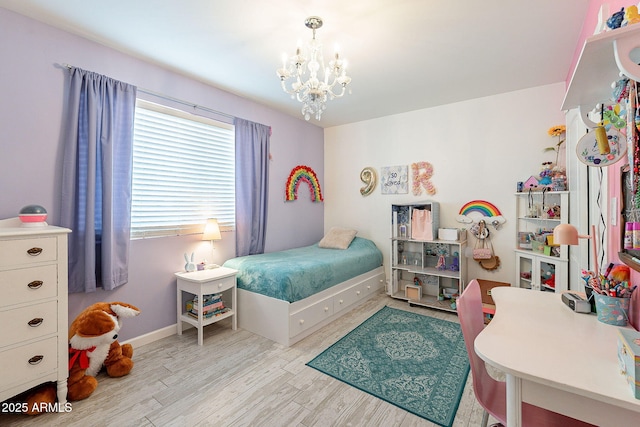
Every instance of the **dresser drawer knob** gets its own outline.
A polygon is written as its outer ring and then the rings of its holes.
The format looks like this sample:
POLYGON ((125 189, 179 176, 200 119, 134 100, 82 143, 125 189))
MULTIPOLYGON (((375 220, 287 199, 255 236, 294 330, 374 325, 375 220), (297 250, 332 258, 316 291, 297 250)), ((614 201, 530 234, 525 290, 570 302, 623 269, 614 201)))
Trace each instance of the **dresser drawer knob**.
POLYGON ((37 280, 30 282, 27 286, 31 289, 38 289, 43 285, 43 281, 37 280))
POLYGON ((44 358, 44 356, 42 355, 38 355, 34 356, 28 360, 28 363, 32 365, 36 365, 40 363, 44 358))
POLYGON ((299 321, 300 325, 304 324, 304 319, 300 319, 299 321))
POLYGON ((43 322, 44 319, 42 318, 34 318, 28 322, 28 325, 31 327, 36 327, 40 326, 43 322))
POLYGON ((43 249, 41 248, 34 247, 32 248, 27 250, 27 253, 32 256, 36 256, 40 255, 43 251, 43 249))
POLYGON ((356 294, 359 295, 361 294, 361 291, 357 291, 356 294))
POLYGON ((328 312, 329 311, 329 307, 327 306, 325 306, 324 309, 325 312, 328 312))

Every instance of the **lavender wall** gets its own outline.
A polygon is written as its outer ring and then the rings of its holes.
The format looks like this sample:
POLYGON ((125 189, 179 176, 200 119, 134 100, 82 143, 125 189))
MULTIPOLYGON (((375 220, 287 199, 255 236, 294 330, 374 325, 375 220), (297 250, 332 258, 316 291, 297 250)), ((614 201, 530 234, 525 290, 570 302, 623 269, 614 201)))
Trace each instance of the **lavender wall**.
MULTIPOLYGON (((323 203, 313 203, 305 196, 294 202, 284 202, 284 184, 291 169, 300 164, 306 164, 315 170, 322 184, 324 180, 323 130, 316 126, 154 65, 0 8, 0 55, 3 59, 0 75, 0 218, 15 217, 22 206, 35 203, 45 206, 50 213, 49 224, 59 224, 61 136, 61 121, 65 101, 64 70, 60 65, 66 63, 103 74, 136 85, 141 88, 264 124, 272 126, 270 190, 266 252, 311 244, 319 240, 323 233, 323 203)), ((141 317, 127 321, 122 330, 123 340, 176 324, 176 298, 174 272, 183 269, 183 252, 196 252, 197 259, 210 258, 210 247, 196 235, 191 236, 136 240, 132 242, 129 283, 114 291, 70 295, 69 306, 70 322, 85 307, 97 301, 124 301, 138 306, 142 311, 141 317)), ((235 249, 233 232, 224 232, 222 241, 216 242, 214 261, 220 263, 233 256, 235 249)))

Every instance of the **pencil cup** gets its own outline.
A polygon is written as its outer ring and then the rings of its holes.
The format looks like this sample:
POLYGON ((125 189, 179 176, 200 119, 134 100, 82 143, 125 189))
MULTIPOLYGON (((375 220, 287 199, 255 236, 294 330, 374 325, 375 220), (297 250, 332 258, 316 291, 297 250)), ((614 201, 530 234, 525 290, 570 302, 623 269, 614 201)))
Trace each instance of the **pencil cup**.
POLYGON ((623 298, 611 297, 599 294, 595 294, 596 310, 598 320, 604 323, 612 325, 623 326, 627 325, 630 298, 623 298))

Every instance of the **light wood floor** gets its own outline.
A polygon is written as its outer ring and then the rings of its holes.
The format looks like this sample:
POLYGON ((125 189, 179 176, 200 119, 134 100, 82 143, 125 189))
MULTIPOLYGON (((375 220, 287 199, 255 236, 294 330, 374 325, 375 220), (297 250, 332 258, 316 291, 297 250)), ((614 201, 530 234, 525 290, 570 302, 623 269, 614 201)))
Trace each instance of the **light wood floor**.
MULTIPOLYGON (((134 349, 135 368, 124 378, 110 378, 103 373, 98 375, 99 387, 87 400, 72 403, 72 412, 45 414, 36 417, 0 414, 0 425, 7 426, 267 426, 399 426, 404 427, 419 426, 430 427, 434 424, 312 369, 305 364, 385 305, 417 312, 457 322, 457 315, 418 307, 412 308, 405 302, 392 299, 382 293, 351 312, 291 347, 287 348, 241 329, 232 331, 229 318, 205 328, 203 346, 199 348, 194 328, 188 330, 181 336, 172 336, 134 349)), ((453 426, 479 426, 483 411, 474 398, 470 374, 453 426)), ((490 417, 489 424, 496 421, 490 417)))

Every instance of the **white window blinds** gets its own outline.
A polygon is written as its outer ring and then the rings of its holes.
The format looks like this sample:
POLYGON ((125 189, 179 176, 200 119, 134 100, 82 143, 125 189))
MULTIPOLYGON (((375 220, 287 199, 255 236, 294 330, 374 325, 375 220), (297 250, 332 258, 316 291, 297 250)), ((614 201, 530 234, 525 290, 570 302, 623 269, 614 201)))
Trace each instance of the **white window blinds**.
POLYGON ((222 230, 233 230, 235 222, 235 168, 234 129, 231 125, 145 101, 137 100, 134 130, 132 205, 131 238, 185 234, 202 232, 207 218, 217 218, 222 230))

